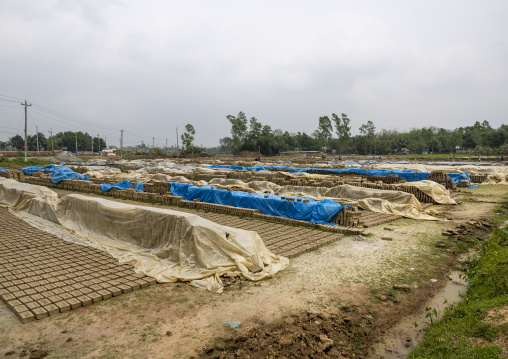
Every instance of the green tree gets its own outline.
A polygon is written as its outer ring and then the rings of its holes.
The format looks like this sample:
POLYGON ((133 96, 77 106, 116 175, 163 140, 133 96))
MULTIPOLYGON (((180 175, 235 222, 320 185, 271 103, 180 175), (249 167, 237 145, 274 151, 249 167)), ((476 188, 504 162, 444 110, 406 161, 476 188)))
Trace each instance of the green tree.
POLYGON ((226 137, 219 139, 220 148, 220 152, 230 154, 232 154, 234 150, 233 139, 232 141, 231 137, 226 137))
POLYGON ((25 142, 24 143, 24 138, 19 135, 16 135, 10 138, 9 139, 10 144, 17 150, 24 150, 24 146, 25 142))
POLYGON ((247 133, 247 119, 244 112, 240 112, 237 116, 228 115, 227 118, 231 124, 231 132, 234 149, 235 152, 238 152, 244 143, 247 133))
POLYGON ((37 140, 39 145, 39 150, 42 151, 47 149, 47 140, 43 133, 42 132, 38 132, 38 140, 37 138, 37 134, 35 135, 29 135, 27 138, 28 151, 36 151, 37 149, 37 140))
POLYGON ((182 153, 189 153, 194 151, 194 146, 193 144, 195 132, 193 125, 189 124, 188 123, 185 127, 185 131, 181 136, 182 143, 183 147, 182 151, 184 152, 182 153))
POLYGON ((370 153, 371 155, 372 151, 372 147, 374 143, 375 135, 375 131, 376 129, 372 121, 369 120, 367 123, 362 125, 359 129, 360 132, 363 138, 364 148, 364 152, 365 154, 370 153))
POLYGON ((328 116, 323 116, 318 119, 318 129, 313 133, 313 137, 315 138, 322 143, 326 150, 327 143, 330 138, 332 134, 332 130, 333 130, 331 122, 328 116))
POLYGON ((344 149, 348 147, 351 137, 351 133, 350 120, 347 116, 347 114, 342 113, 340 117, 333 113, 332 114, 332 121, 335 123, 336 131, 339 140, 338 144, 339 148, 339 153, 343 153, 344 149))

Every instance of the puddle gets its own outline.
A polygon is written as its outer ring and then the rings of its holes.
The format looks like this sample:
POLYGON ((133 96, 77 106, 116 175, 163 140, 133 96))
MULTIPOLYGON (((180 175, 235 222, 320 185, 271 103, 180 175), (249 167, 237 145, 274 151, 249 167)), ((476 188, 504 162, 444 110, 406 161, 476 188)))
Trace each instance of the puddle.
POLYGON ((444 309, 452 304, 460 301, 459 295, 466 291, 466 283, 459 277, 462 272, 454 271, 449 276, 450 279, 444 288, 439 292, 424 305, 418 313, 405 318, 394 327, 386 331, 384 335, 379 339, 381 340, 373 345, 374 353, 373 358, 384 358, 389 359, 406 358, 410 352, 423 338, 425 328, 431 324, 430 318, 424 318, 427 314, 426 307, 435 308, 438 314, 438 318, 432 317, 433 321, 441 319, 444 309), (415 328, 414 322, 419 326, 415 328))

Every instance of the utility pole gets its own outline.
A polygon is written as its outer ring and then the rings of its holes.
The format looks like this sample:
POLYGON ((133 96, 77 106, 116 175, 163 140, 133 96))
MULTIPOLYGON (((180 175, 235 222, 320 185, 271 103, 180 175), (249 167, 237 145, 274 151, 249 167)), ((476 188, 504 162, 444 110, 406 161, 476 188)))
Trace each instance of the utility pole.
POLYGON ((169 153, 168 148, 168 142, 167 144, 168 140, 169 139, 165 139, 166 141, 166 154, 168 154, 169 153))
POLYGON ((91 147, 92 151, 92 156, 93 154, 93 145, 94 139, 92 135, 92 143, 91 147))
POLYGON ((154 137, 151 139, 153 139, 152 150, 154 147, 154 137))
POLYGON ((97 136, 98 138, 99 153, 100 156, 101 146, 101 140, 99 132, 97 136))
POLYGON ((123 155, 122 151, 123 153, 123 135, 124 131, 123 129, 119 132, 121 132, 120 145, 120 154, 121 156, 123 155))
POLYGON ((36 130, 37 146, 37 152, 39 155, 39 147, 38 132, 38 126, 36 126, 36 130))
POLYGON ((75 135, 76 149, 76 155, 78 155, 78 147, 77 138, 77 134, 75 131, 75 135))
POLYGON ((30 105, 32 104, 28 105, 26 99, 24 103, 21 103, 21 105, 24 105, 25 115, 25 163, 27 163, 27 154, 28 150, 27 143, 27 106, 32 106, 30 105))
POLYGON ((52 130, 50 127, 50 131, 47 132, 50 132, 51 138, 52 152, 54 153, 53 139, 52 130))
POLYGON ((177 155, 179 155, 179 149, 178 134, 178 128, 176 128, 176 139, 177 143, 176 141, 177 145, 177 155))

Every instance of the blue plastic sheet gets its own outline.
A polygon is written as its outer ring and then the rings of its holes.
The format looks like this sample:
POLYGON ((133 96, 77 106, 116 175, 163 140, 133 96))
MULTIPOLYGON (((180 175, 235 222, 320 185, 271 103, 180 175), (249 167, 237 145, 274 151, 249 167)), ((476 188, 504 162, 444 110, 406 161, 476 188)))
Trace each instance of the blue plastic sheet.
POLYGON ((23 173, 31 176, 35 172, 50 172, 49 176, 52 182, 56 184, 61 182, 62 180, 69 179, 73 179, 89 181, 91 180, 88 177, 73 171, 73 170, 68 167, 64 166, 59 167, 54 165, 49 165, 44 167, 38 166, 30 166, 20 169, 23 173))
MULTIPOLYGON (((424 180, 428 180, 431 172, 419 172, 412 170, 401 170, 379 169, 352 168, 340 169, 318 168, 309 168, 299 169, 291 167, 281 166, 260 166, 248 167, 224 165, 218 165, 214 166, 208 166, 208 168, 215 169, 249 170, 248 171, 254 170, 258 171, 262 170, 285 169, 290 171, 290 173, 307 172, 324 171, 322 172, 338 173, 351 172, 363 175, 385 177, 389 175, 396 175, 399 177, 403 178, 407 181, 412 182, 424 180)), ((468 174, 464 172, 461 174, 448 174, 450 178, 454 181, 456 185, 459 183, 470 183, 470 179, 468 174)))
POLYGON ((144 187, 142 182, 138 182, 134 185, 132 185, 131 180, 127 179, 123 181, 115 184, 100 184, 100 186, 101 190, 106 192, 114 188, 122 190, 129 189, 136 189, 137 192, 145 192, 144 187))
POLYGON ((9 170, 11 169, 4 168, 0 168, 0 171, 5 172, 11 171, 9 170))
POLYGON ((468 189, 475 189, 480 187, 477 185, 472 185, 467 188, 468 189))
POLYGON ((75 172, 71 169, 65 166, 60 166, 62 167, 58 167, 49 174, 49 176, 52 182, 56 184, 61 182, 62 180, 71 179, 75 179, 79 180, 90 181, 88 177, 76 172, 75 172))
POLYGON ((202 202, 226 205, 241 208, 257 209, 263 214, 307 221, 315 223, 329 224, 332 217, 341 211, 344 207, 334 201, 326 199, 320 201, 304 198, 307 202, 290 201, 281 199, 281 196, 273 195, 267 195, 259 193, 250 193, 239 191, 230 191, 218 189, 208 186, 198 187, 188 183, 184 183, 170 182, 171 186, 171 193, 175 196, 181 196, 186 200, 191 201, 198 198, 202 202))
POLYGON ((43 167, 39 166, 41 165, 37 165, 35 166, 30 166, 20 169, 20 171, 21 171, 27 175, 31 176, 34 172, 45 172, 54 171, 58 169, 58 167, 54 165, 50 165, 43 167))
POLYGON ((38 171, 41 167, 40 165, 35 165, 37 166, 30 166, 23 168, 19 169, 25 174, 31 176, 34 172, 38 171))
POLYGON ((428 180, 430 173, 428 172, 417 172, 413 170, 400 170, 378 169, 351 168, 341 169, 315 168, 309 168, 305 169, 297 169, 292 173, 307 172, 327 172, 339 174, 340 173, 357 173, 363 175, 385 177, 389 175, 396 175, 408 181, 415 181, 428 180))
POLYGON ((457 185, 460 183, 465 183, 469 185, 471 184, 470 176, 465 172, 459 174, 453 173, 447 175, 454 181, 455 185, 457 185))
MULTIPOLYGON (((304 172, 310 172, 321 171, 333 173, 340 173, 351 172, 371 176, 386 177, 389 175, 396 175, 410 182, 429 180, 430 172, 419 172, 412 170, 400 170, 378 169, 349 168, 345 169, 334 169, 312 168, 306 169, 297 169, 291 173, 304 172)), ((464 183, 470 184, 470 176, 465 172, 461 173, 451 173, 447 175, 453 180, 455 184, 464 183)))

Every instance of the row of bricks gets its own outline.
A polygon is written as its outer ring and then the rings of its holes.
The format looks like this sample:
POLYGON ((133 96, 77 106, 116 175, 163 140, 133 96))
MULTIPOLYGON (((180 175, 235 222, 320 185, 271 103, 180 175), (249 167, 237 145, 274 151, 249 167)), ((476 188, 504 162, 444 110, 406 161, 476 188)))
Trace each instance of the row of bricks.
POLYGON ((143 281, 139 280, 139 283, 130 286, 124 285, 120 285, 117 287, 111 287, 94 292, 83 294, 77 297, 71 297, 67 298, 63 295, 52 297, 53 301, 49 299, 43 298, 36 301, 27 302, 17 299, 4 300, 9 308, 16 314, 22 323, 26 323, 38 319, 42 319, 48 316, 64 312, 104 300, 117 296, 123 293, 128 293, 134 290, 147 287, 156 283, 156 280, 152 278, 146 278, 149 280, 143 281))

